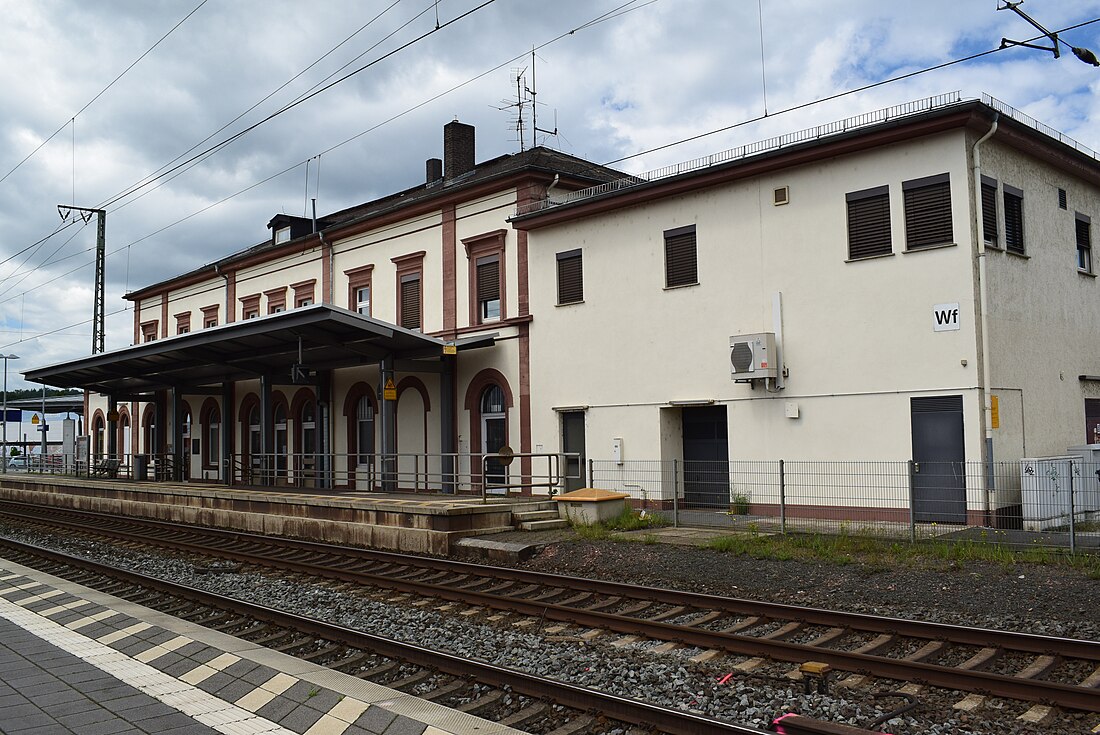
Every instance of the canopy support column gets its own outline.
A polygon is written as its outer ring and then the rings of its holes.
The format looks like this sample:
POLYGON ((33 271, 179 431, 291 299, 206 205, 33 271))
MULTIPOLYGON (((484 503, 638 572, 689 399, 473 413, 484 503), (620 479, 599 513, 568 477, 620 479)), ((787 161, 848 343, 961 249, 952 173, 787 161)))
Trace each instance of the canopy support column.
MULTIPOLYGON (((113 395, 109 395, 108 400, 106 450, 107 457, 113 460, 118 459, 117 432, 118 420, 119 416, 116 399, 113 395)), ((43 421, 45 421, 45 414, 43 413, 43 421)))
POLYGON ((189 448, 183 448, 182 393, 180 387, 176 386, 171 389, 171 411, 172 439, 171 452, 172 480, 176 482, 182 481, 184 476, 183 469, 183 461, 190 461, 189 448))
POLYGON ((394 371, 394 363, 392 353, 385 356, 380 364, 380 379, 379 384, 382 427, 382 484, 383 492, 391 493, 396 492, 398 483, 397 472, 396 421, 395 423, 396 396, 387 392, 387 386, 393 385, 394 371))
POLYGON ((274 484, 271 472, 274 466, 274 436, 271 377, 265 374, 260 376, 260 411, 261 441, 260 484, 270 486, 274 484))
POLYGON ((233 449, 233 430, 234 422, 232 421, 233 407, 234 385, 230 382, 222 382, 222 399, 220 443, 221 443, 220 452, 221 461, 220 474, 220 481, 229 485, 233 485, 235 480, 233 449))
POLYGON ((440 449, 442 456, 442 492, 452 494, 456 492, 457 479, 455 474, 457 445, 456 443, 455 378, 456 358, 451 355, 445 355, 440 358, 443 370, 440 376, 440 449))

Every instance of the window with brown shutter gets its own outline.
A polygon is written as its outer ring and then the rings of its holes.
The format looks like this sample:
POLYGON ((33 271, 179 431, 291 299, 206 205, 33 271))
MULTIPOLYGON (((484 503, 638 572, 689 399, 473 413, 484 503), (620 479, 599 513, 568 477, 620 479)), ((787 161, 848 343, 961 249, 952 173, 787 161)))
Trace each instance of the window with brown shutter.
POLYGON ((583 295, 582 253, 580 249, 557 253, 558 305, 583 302, 583 295))
POLYGON ((500 261, 499 256, 494 255, 476 259, 476 282, 479 320, 484 321, 499 319, 501 315, 500 261))
POLYGON ((401 310, 399 323, 401 327, 412 330, 421 330, 421 323, 420 304, 421 306, 420 273, 403 276, 401 282, 400 306, 401 310))
POLYGON ((983 234, 985 242, 992 247, 999 247, 997 212, 996 206, 997 198, 997 182, 982 175, 981 192, 983 234))
POLYGON ((1075 223, 1076 229, 1077 266, 1080 271, 1087 273, 1092 273, 1091 246, 1091 221, 1089 217, 1080 213, 1076 213, 1075 223))
POLYGON ((666 271, 666 287, 670 287, 698 284, 696 242, 696 225, 691 225, 664 232, 666 271))
POLYGON ((911 181, 903 182, 907 250, 915 250, 953 243, 949 174, 943 174, 911 181))
POLYGON ((847 194, 849 260, 854 260, 892 254, 892 245, 890 228, 889 191, 886 185, 847 194))
POLYGON ((1005 227, 1005 244, 1008 251, 1021 254, 1025 252, 1024 238, 1023 205, 1023 191, 1018 189, 1005 185, 1003 194, 1005 227))

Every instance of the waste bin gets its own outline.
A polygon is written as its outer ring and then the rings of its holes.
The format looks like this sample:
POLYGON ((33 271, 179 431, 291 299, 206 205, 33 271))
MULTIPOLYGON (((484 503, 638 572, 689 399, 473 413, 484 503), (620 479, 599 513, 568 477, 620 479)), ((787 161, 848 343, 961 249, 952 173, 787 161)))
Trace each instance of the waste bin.
POLYGON ((134 480, 148 480, 148 455, 142 454, 135 454, 133 457, 134 480))

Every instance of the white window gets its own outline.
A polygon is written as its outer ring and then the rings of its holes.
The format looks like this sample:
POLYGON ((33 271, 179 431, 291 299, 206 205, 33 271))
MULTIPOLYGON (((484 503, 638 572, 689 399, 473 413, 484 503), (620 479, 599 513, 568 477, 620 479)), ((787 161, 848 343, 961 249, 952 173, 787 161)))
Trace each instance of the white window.
POLYGON ((356 309, 359 314, 370 315, 371 311, 371 290, 370 286, 364 286, 356 289, 356 298, 357 304, 356 309))
POLYGON ((275 244, 279 244, 287 242, 291 239, 291 234, 290 227, 286 227, 275 230, 274 240, 275 244))

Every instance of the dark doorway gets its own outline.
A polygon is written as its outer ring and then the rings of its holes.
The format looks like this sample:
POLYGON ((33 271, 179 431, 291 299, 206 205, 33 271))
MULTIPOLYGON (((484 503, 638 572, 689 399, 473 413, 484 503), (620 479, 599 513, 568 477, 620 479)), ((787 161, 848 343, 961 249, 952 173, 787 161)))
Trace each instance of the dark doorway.
POLYGON ((727 415, 726 406, 681 408, 683 454, 684 462, 684 500, 686 506, 726 508, 730 500, 727 415))
POLYGON ((579 455, 574 457, 566 457, 562 470, 565 476, 565 492, 569 492, 585 486, 585 414, 581 411, 562 412, 562 452, 579 455))
POLYGON ((961 395, 911 399, 912 444, 914 465, 912 482, 915 520, 919 522, 954 523, 966 523, 966 480, 963 423, 963 407, 961 395))

